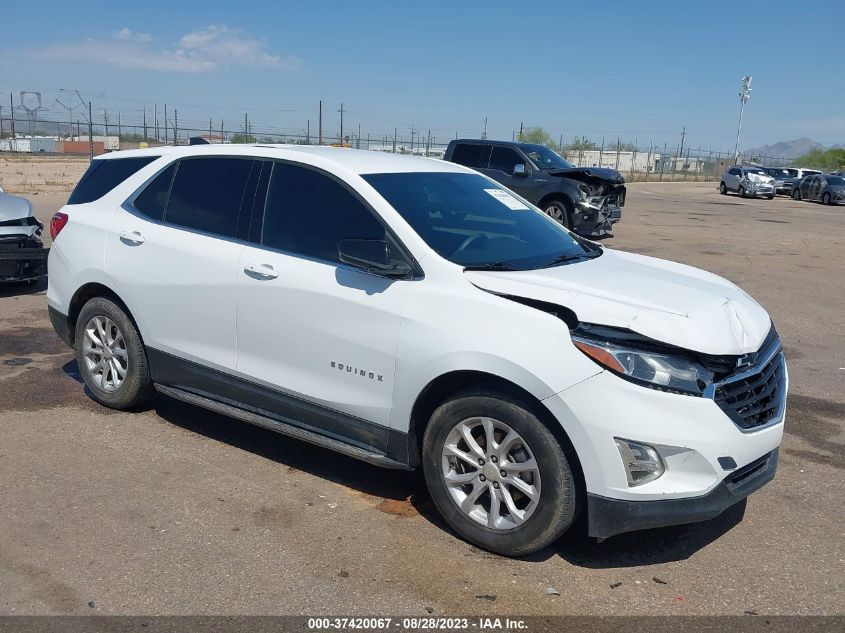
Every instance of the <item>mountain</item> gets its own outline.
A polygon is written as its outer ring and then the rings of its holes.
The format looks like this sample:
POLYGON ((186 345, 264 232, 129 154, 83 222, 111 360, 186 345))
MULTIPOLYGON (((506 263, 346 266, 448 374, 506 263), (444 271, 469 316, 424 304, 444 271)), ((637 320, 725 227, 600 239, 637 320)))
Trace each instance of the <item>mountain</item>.
POLYGON ((783 158, 794 158, 801 156, 814 149, 824 150, 828 148, 822 144, 807 138, 800 138, 790 141, 783 141, 772 144, 750 149, 744 151, 743 154, 757 156, 761 157, 768 156, 783 158))

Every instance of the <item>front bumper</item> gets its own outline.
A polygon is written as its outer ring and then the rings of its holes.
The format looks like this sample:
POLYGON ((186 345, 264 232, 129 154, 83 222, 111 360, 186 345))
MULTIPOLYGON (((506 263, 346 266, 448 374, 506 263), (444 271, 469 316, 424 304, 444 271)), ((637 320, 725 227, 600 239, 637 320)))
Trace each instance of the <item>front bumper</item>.
POLYGON ((779 460, 779 449, 775 449, 757 460, 731 473, 715 488, 705 495, 689 498, 647 501, 629 501, 609 498, 594 494, 588 494, 587 510, 588 532, 590 536, 603 539, 625 532, 699 522, 712 519, 760 488, 774 478, 779 460))
POLYGON ((618 206, 606 206, 598 207, 588 201, 578 201, 573 216, 573 231, 582 236, 590 238, 602 238, 612 236, 613 225, 622 219, 622 208, 618 206))

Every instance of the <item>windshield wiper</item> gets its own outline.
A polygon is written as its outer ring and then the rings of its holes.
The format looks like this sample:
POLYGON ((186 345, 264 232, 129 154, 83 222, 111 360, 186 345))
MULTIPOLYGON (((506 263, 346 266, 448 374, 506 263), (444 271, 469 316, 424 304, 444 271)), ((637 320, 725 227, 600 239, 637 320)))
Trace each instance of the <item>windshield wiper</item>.
POLYGON ((477 271, 494 270, 517 271, 522 269, 507 261, 492 261, 481 264, 469 265, 464 267, 464 271, 477 271))
POLYGON ((542 268, 550 267, 559 264, 583 260, 584 259, 591 259, 599 256, 601 252, 590 252, 592 253, 572 254, 562 254, 556 257, 542 266, 542 268))

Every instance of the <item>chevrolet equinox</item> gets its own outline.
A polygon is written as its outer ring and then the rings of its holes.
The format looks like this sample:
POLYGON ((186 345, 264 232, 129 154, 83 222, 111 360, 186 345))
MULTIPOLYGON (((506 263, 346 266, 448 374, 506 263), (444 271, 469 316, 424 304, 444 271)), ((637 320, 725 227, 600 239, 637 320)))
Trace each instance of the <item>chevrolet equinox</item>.
POLYGON ((60 337, 75 349, 79 369, 92 398, 109 408, 130 409, 149 401, 157 392, 387 468, 422 469, 433 501, 452 529, 475 545, 506 555, 525 555, 553 543, 582 514, 591 537, 710 519, 774 478, 782 435, 788 376, 780 341, 767 312, 743 291, 723 278, 688 266, 606 248, 578 236, 491 179, 461 165, 430 159, 329 147, 207 145, 118 152, 94 160, 65 205, 51 220, 48 302, 51 320, 60 337))

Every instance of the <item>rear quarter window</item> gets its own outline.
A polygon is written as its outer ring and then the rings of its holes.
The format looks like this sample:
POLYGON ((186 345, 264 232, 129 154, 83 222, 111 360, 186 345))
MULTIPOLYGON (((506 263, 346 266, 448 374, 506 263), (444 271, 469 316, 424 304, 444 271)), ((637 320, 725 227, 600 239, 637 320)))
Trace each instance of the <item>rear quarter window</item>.
POLYGON ((100 159, 92 161, 89 167, 71 194, 68 200, 69 205, 89 203, 98 200, 135 173, 158 158, 158 156, 115 159, 100 159))

